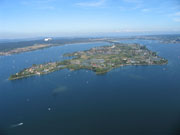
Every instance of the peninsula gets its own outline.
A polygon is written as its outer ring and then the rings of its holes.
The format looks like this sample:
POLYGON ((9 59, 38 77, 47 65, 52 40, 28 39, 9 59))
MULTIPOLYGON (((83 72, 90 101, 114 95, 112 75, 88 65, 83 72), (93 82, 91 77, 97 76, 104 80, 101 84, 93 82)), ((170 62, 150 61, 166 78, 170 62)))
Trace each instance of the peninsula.
POLYGON ((39 44, 35 45, 37 44, 34 45, 21 48, 18 48, 7 51, 3 51, 1 52, 0 50, 0 56, 5 56, 15 54, 26 52, 32 51, 45 48, 52 46, 49 44, 39 44))
POLYGON ((94 71, 97 74, 104 74, 113 69, 116 68, 123 66, 130 65, 161 65, 169 63, 166 59, 162 58, 155 53, 157 52, 153 52, 144 46, 137 44, 127 44, 115 43, 112 45, 104 46, 92 48, 93 49, 88 50, 65 54, 64 53, 64 57, 69 57, 69 59, 61 61, 54 62, 50 62, 45 64, 36 65, 36 64, 32 65, 32 67, 27 68, 17 73, 10 76, 8 80, 14 80, 32 76, 37 75, 41 75, 45 74, 59 70, 65 69, 66 68, 70 70, 76 70, 85 69, 94 71))
POLYGON ((52 38, 46 38, 43 40, 38 40, 26 41, 14 42, 0 43, 0 56, 5 56, 17 54, 27 52, 38 50, 51 47, 57 46, 61 46, 69 44, 86 43, 90 43, 105 42, 109 42, 105 39, 107 38, 99 38, 101 39, 95 38, 80 38, 60 39, 56 39, 52 40, 52 38))

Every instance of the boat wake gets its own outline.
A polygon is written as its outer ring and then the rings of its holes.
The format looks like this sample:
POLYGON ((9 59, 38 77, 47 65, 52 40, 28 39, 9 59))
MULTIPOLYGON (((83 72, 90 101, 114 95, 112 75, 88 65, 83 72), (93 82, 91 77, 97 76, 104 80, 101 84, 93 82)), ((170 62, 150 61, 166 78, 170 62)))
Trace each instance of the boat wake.
POLYGON ((11 128, 15 128, 23 125, 23 123, 19 123, 17 124, 11 125, 11 128))

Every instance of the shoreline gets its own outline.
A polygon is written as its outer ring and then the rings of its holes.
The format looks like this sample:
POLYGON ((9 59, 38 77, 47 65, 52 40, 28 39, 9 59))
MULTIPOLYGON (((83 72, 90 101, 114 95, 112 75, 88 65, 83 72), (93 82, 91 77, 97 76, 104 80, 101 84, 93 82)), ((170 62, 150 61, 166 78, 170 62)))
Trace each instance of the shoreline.
POLYGON ((105 41, 101 40, 103 41, 93 41, 81 42, 77 43, 79 42, 74 43, 70 43, 58 44, 39 44, 26 47, 19 48, 13 49, 9 51, 0 51, 0 56, 11 56, 17 54, 28 52, 30 52, 43 49, 54 47, 61 46, 71 45, 82 44, 97 43, 105 42, 110 43, 109 41, 103 40, 105 41))
POLYGON ((128 64, 115 67, 103 72, 97 72, 92 69, 83 68, 75 69, 64 68, 62 69, 57 69, 49 72, 38 74, 33 74, 20 77, 12 78, 8 78, 9 81, 12 81, 26 78, 34 76, 40 76, 52 73, 53 72, 59 71, 65 69, 69 69, 67 70, 72 71, 85 70, 94 72, 96 75, 102 75, 106 74, 114 69, 121 68, 119 67, 132 66, 159 66, 168 64, 168 62, 163 64, 157 64, 159 65, 155 64, 148 64, 150 65, 144 64, 133 64, 135 65, 128 64))

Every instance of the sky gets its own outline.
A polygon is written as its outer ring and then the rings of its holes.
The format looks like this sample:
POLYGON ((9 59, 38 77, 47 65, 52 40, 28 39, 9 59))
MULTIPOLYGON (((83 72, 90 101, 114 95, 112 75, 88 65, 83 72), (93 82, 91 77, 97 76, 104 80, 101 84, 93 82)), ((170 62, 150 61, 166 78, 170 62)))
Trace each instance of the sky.
POLYGON ((117 34, 122 33, 156 33, 160 32, 163 33, 180 33, 180 0, 0 0, 0 38, 12 38, 44 36, 71 36, 100 34, 113 33, 117 34))

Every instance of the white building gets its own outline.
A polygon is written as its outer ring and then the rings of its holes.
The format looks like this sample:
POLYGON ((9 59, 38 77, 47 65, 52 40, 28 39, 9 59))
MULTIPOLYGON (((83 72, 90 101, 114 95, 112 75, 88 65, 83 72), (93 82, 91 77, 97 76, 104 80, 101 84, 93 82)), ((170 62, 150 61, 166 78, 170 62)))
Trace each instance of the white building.
POLYGON ((114 44, 111 48, 112 48, 112 49, 116 47, 114 44))
POLYGON ((53 39, 51 38, 45 38, 44 40, 45 42, 50 41, 53 39))

